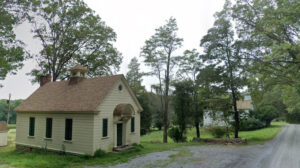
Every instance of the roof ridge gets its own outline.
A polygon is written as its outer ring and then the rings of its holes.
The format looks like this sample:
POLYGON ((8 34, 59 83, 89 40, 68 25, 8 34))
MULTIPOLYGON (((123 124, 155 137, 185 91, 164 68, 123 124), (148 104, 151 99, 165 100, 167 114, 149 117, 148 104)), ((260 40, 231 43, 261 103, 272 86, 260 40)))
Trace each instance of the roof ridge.
POLYGON ((22 103, 14 110, 17 111, 54 111, 97 111, 97 107, 102 103, 104 99, 107 95, 112 89, 116 82, 123 78, 125 79, 123 74, 119 74, 115 75, 103 76, 92 78, 87 78, 77 84, 73 85, 68 85, 69 80, 58 81, 54 82, 50 82, 43 86, 39 88, 32 94, 22 103))

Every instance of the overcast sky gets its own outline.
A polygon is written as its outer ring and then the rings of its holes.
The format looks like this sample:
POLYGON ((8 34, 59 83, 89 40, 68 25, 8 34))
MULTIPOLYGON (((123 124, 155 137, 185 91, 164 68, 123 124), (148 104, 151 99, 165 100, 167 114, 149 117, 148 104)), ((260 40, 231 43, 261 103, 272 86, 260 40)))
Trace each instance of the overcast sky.
MULTIPOLYGON (((184 39, 183 46, 178 52, 181 52, 187 49, 199 48, 200 39, 206 34, 208 29, 213 25, 214 19, 213 14, 216 12, 221 10, 225 0, 126 0, 85 0, 86 3, 105 21, 108 26, 112 27, 117 34, 117 42, 114 44, 123 56, 123 62, 118 73, 126 74, 128 64, 133 57, 139 57, 140 53, 140 49, 144 44, 145 40, 154 34, 155 29, 165 24, 166 20, 172 16, 176 18, 179 29, 178 36, 184 39)), ((6 79, 0 82, 4 87, 0 88, 0 99, 7 99, 9 93, 12 93, 12 99, 24 99, 31 95, 39 86, 38 84, 32 85, 30 81, 30 76, 25 75, 37 65, 34 60, 27 60, 24 67, 15 75, 8 75, 6 79)), ((40 42, 32 37, 29 24, 25 23, 15 28, 17 38, 25 42, 26 48, 32 53, 38 53, 41 48, 40 42)), ((144 78, 143 84, 147 86, 148 89, 151 84, 157 83, 157 80, 153 77, 144 78)), ((141 69, 147 71, 146 67, 142 66, 141 69)), ((140 62, 143 59, 139 58, 140 62)))

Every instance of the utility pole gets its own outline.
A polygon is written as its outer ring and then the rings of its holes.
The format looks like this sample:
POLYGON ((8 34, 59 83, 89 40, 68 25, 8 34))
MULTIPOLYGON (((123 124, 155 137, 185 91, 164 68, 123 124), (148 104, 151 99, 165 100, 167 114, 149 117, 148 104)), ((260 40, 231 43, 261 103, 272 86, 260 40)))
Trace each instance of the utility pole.
POLYGON ((7 101, 8 108, 7 115, 7 126, 9 122, 9 115, 10 109, 10 105, 11 93, 9 93, 9 99, 7 101))

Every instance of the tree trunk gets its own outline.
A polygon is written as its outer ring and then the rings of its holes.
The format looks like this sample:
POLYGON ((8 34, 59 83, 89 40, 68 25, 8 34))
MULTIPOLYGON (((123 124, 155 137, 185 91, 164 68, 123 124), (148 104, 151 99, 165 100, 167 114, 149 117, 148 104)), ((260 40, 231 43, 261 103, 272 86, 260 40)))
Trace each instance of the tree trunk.
POLYGON ((229 82, 231 82, 230 86, 231 84, 230 88, 231 86, 232 98, 234 111, 235 127, 235 132, 234 137, 237 138, 238 138, 239 124, 239 110, 238 112, 237 107, 236 100, 237 102, 236 93, 232 82, 233 74, 232 76, 232 71, 230 71, 231 77, 231 81, 229 82))
POLYGON ((163 102, 163 95, 162 86, 161 77, 160 70, 158 70, 159 76, 158 75, 159 81, 159 85, 160 93, 161 107, 161 111, 162 113, 164 109, 163 102))
POLYGON ((165 88, 165 109, 163 117, 164 133, 163 138, 163 142, 166 143, 167 143, 168 139, 167 141, 168 134, 167 136, 168 126, 168 96, 169 86, 169 82, 170 78, 169 80, 170 63, 171 51, 169 51, 168 55, 167 66, 165 79, 166 83, 165 88))
POLYGON ((266 120, 265 124, 267 128, 268 127, 271 125, 271 121, 270 120, 266 120))
POLYGON ((167 139, 168 135, 167 136, 168 126, 168 102, 167 98, 168 99, 166 95, 165 100, 165 109, 163 117, 163 125, 164 129, 163 142, 166 143, 167 143, 167 139))
POLYGON ((200 130, 199 126, 200 122, 199 119, 200 115, 199 113, 199 109, 198 104, 199 106, 197 99, 198 101, 198 98, 197 93, 194 92, 193 100, 194 102, 194 111, 195 109, 194 113, 195 121, 196 132, 197 138, 200 138, 200 130))
POLYGON ((196 120, 195 125, 196 130, 197 138, 200 138, 200 131, 199 124, 200 124, 198 120, 197 122, 196 120))
POLYGON ((233 104, 234 110, 235 125, 235 138, 238 138, 239 124, 239 113, 237 109, 236 100, 236 94, 234 90, 232 89, 233 104))
POLYGON ((229 55, 230 55, 228 51, 227 52, 227 62, 229 66, 228 68, 230 75, 230 87, 232 95, 232 100, 234 111, 235 126, 235 130, 234 137, 237 138, 238 138, 239 124, 239 113, 237 109, 237 106, 236 101, 237 101, 235 89, 233 81, 233 74, 231 65, 231 61, 229 57, 229 55))
POLYGON ((162 130, 162 127, 160 126, 157 128, 160 130, 162 130))

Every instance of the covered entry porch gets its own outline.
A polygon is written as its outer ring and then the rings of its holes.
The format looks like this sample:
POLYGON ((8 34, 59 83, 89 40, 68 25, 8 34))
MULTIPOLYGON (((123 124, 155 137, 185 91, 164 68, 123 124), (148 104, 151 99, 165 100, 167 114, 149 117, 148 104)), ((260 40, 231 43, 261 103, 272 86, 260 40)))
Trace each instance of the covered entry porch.
POLYGON ((131 121, 135 114, 135 111, 132 105, 130 104, 118 104, 115 108, 113 113, 114 127, 114 139, 113 137, 114 143, 114 149, 120 149, 128 146, 129 144, 128 139, 130 135, 131 126, 131 121))

